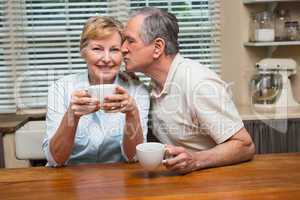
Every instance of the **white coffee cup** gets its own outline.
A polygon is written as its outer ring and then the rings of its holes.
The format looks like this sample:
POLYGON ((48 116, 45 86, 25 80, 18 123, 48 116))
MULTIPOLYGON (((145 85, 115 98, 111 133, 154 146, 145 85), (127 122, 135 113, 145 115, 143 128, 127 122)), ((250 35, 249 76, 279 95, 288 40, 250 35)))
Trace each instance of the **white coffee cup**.
POLYGON ((136 146, 136 151, 139 162, 145 170, 151 171, 158 167, 162 162, 163 158, 164 158, 165 148, 164 144, 154 142, 151 142, 147 143, 143 143, 136 146))
POLYGON ((100 84, 98 85, 92 85, 88 87, 88 92, 91 97, 96 98, 102 103, 103 102, 105 97, 110 96, 114 94, 117 86, 116 84, 100 84))

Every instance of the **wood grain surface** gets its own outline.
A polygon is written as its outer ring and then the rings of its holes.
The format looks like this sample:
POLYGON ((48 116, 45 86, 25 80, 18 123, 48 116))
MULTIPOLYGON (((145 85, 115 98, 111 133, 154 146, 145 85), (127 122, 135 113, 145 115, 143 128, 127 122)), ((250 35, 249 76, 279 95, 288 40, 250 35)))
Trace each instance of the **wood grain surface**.
POLYGON ((236 165, 209 169, 198 171, 185 175, 179 175, 167 171, 162 167, 151 173, 143 171, 139 164, 95 164, 72 166, 60 168, 48 168, 40 167, 24 169, 0 169, 0 200, 13 200, 15 199, 32 200, 36 199, 43 200, 65 200, 78 199, 82 200, 115 199, 147 199, 156 200, 167 199, 204 200, 208 199, 233 200, 241 199, 246 200, 288 199, 295 200, 300 199, 300 153, 295 153, 291 154, 278 154, 258 155, 252 161, 236 165))

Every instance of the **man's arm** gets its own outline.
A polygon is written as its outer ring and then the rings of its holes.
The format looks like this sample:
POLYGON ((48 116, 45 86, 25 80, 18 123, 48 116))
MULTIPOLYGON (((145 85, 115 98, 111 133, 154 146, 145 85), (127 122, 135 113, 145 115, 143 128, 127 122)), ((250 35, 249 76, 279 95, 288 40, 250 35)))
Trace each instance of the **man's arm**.
POLYGON ((173 171, 176 171, 180 173, 186 173, 197 170, 206 168, 215 167, 234 164, 249 160, 253 158, 255 151, 255 147, 249 134, 245 128, 242 128, 229 139, 223 143, 217 145, 213 148, 206 150, 190 153, 183 147, 176 147, 169 145, 166 147, 169 154, 170 154, 176 157, 166 160, 164 164, 167 168, 173 171))

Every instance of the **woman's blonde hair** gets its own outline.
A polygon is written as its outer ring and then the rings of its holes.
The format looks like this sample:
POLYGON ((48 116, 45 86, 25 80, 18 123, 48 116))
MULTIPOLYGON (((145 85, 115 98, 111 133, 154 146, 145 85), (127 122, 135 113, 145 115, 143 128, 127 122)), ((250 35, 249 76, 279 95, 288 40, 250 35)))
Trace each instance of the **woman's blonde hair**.
POLYGON ((82 31, 80 42, 80 51, 82 51, 87 45, 89 39, 102 39, 113 34, 116 30, 120 35, 122 39, 122 41, 124 40, 123 35, 123 26, 121 22, 111 17, 105 16, 93 16, 88 19, 85 24, 82 31))

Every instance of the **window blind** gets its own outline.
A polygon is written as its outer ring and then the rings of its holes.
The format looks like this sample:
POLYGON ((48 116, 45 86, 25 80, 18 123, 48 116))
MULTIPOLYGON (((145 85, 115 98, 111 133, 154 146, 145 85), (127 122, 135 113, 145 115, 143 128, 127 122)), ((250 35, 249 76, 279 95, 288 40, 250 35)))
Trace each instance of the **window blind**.
POLYGON ((0 111, 3 113, 16 112, 16 107, 14 99, 14 69, 12 68, 16 51, 13 47, 14 41, 14 30, 17 27, 11 22, 13 21, 12 14, 12 9, 6 1, 1 1, 0 4, 0 111))
MULTIPOLYGON (((131 11, 145 6, 152 6, 164 9, 176 15, 179 23, 180 32, 179 33, 180 53, 185 57, 193 59, 203 64, 213 70, 218 74, 220 74, 221 53, 220 50, 220 4, 219 0, 164 0, 166 1, 158 0, 131 0, 130 5, 131 11)), ((141 74, 139 75, 147 81, 148 79, 141 74)))
MULTIPOLYGON (((175 14, 179 20, 180 30, 179 38, 180 46, 180 52, 185 56, 196 60, 204 64, 219 73, 220 57, 219 4, 219 0, 146 0, 34 0, 0 0, 0 88, 0 113, 14 112, 20 110, 44 108, 46 105, 48 87, 56 80, 68 74, 79 73, 85 70, 86 66, 79 53, 79 40, 81 31, 84 23, 90 16, 99 15, 110 15, 116 17, 122 21, 126 20, 130 11, 146 6, 153 6, 165 9, 175 14)), ((142 80, 149 81, 146 77, 140 74, 142 80)))
POLYGON ((90 16, 99 15, 108 13, 108 5, 107 1, 99 0, 87 1, 89 0, 29 0, 13 1, 1 1, 2 9, 1 15, 6 22, 3 27, 7 34, 4 37, 1 46, 4 50, 4 54, 8 57, 4 61, 1 72, 6 79, 1 77, 1 87, 5 87, 8 92, 10 99, 1 99, 4 108, 8 108, 6 103, 10 103, 12 109, 1 109, 1 112, 29 109, 44 108, 46 104, 48 87, 56 80, 68 74, 83 72, 87 68, 80 56, 79 49, 79 39, 83 24, 90 16), (2 84, 2 81, 10 82, 6 85, 2 84))

